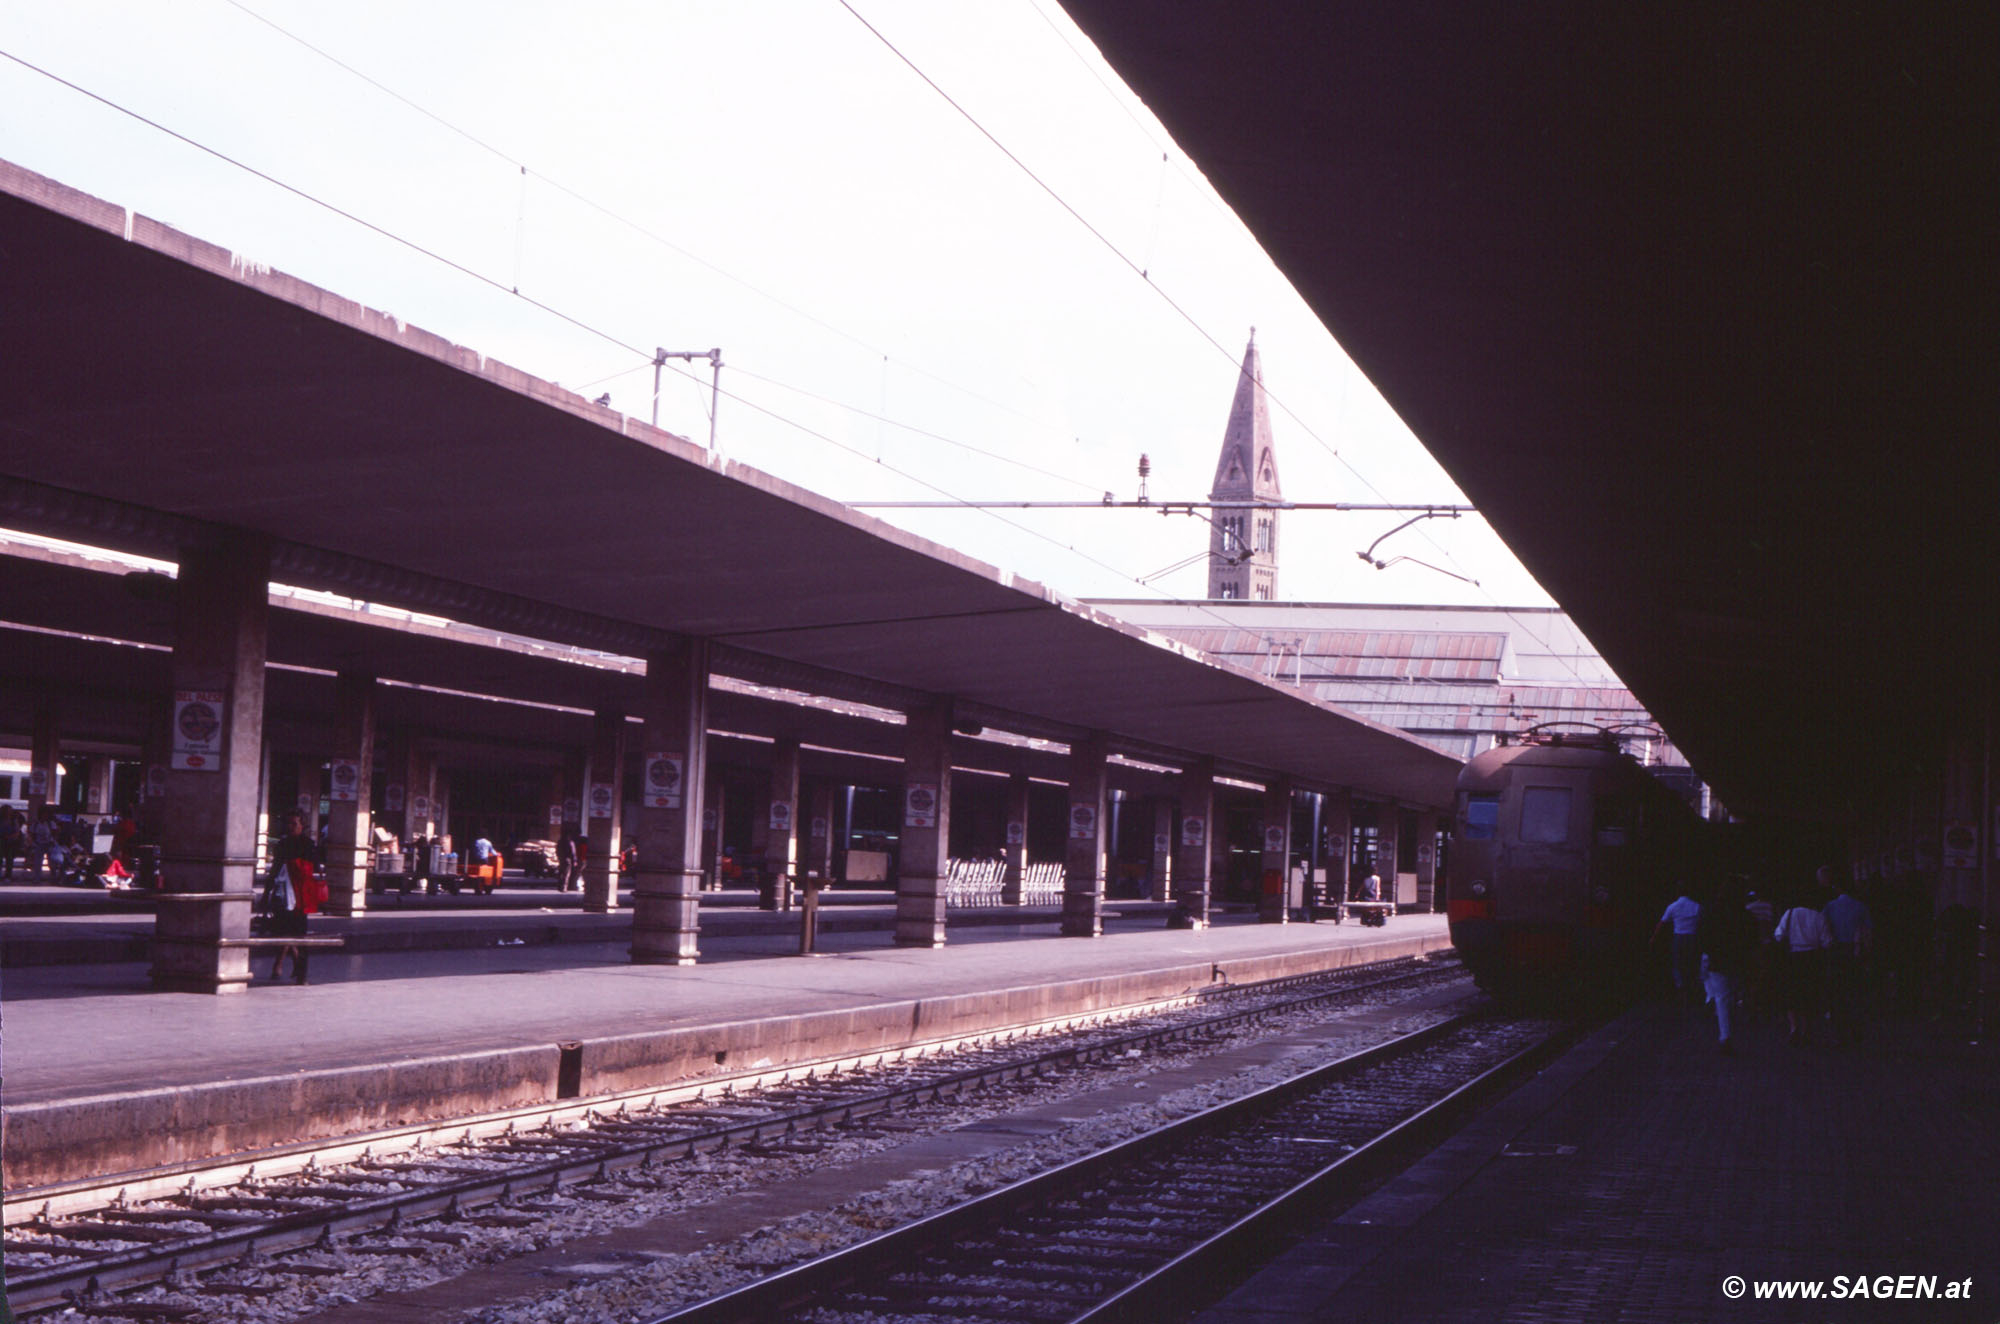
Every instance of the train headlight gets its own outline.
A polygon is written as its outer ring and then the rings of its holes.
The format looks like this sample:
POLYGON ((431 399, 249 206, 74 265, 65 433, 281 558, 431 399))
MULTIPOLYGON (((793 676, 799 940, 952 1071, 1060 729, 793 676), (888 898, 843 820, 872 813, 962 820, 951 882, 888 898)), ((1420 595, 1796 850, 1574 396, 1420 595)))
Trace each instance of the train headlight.
POLYGON ((1488 892, 1488 888, 1486 882, 1482 880, 1476 880, 1471 884, 1470 889, 1471 894, 1476 898, 1484 898, 1488 892))
POLYGON ((1608 905, 1612 899, 1608 888, 1600 887, 1593 892, 1593 901, 1600 906, 1608 905))

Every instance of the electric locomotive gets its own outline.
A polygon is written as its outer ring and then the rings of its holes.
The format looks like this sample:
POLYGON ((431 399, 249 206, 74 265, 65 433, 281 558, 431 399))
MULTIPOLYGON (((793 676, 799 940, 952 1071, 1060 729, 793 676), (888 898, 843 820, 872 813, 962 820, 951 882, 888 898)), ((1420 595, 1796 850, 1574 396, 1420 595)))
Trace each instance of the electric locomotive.
POLYGON ((1455 830, 1449 861, 1448 919, 1452 942, 1481 986, 1502 995, 1543 994, 1563 996, 1616 986, 1644 967, 1647 938, 1669 900, 1694 866, 1700 820, 1682 799, 1626 754, 1612 732, 1535 731, 1520 743, 1496 747, 1472 759, 1458 776, 1455 830))

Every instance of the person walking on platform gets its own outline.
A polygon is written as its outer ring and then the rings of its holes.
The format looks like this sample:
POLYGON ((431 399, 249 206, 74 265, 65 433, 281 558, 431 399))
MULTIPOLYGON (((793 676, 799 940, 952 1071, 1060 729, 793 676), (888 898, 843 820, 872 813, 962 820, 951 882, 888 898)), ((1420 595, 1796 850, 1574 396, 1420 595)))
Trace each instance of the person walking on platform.
POLYGON ((559 890, 563 892, 577 891, 581 889, 587 854, 587 845, 580 831, 574 825, 566 825, 558 844, 559 876, 559 890))
MULTIPOLYGON (((275 937, 306 937, 309 914, 316 913, 320 899, 315 845, 307 834, 304 816, 294 813, 287 817, 287 833, 272 848, 273 869, 269 885, 268 909, 275 937)), ((286 954, 292 957, 294 983, 307 983, 308 953, 304 947, 286 945, 278 947, 271 970, 271 979, 279 980, 286 954)))
POLYGON ((1671 968, 1673 983, 1677 996, 1688 1005, 1695 1005, 1700 996, 1699 953, 1696 937, 1697 924, 1704 907, 1689 894, 1691 890, 1684 886, 1679 896, 1666 909, 1654 929, 1653 940, 1657 941, 1663 931, 1671 930, 1671 968))
POLYGON ((1746 1009, 1760 1014, 1772 1006, 1777 975, 1775 970, 1777 945, 1773 936, 1777 915, 1771 903, 1755 890, 1748 890, 1743 908, 1750 917, 1758 942, 1751 966, 1744 979, 1743 1004, 1746 1009))
POLYGON ((1753 968, 1761 937, 1751 912, 1736 903, 1736 897, 1727 897, 1718 905, 1703 906, 1697 921, 1696 942, 1701 954, 1703 985, 1716 1017, 1719 1050, 1726 1054, 1734 1052, 1732 1036, 1733 1023, 1744 980, 1753 968))
POLYGON ((0 878, 12 881, 15 858, 26 851, 26 833, 25 820, 20 811, 10 808, 0 809, 0 878))
POLYGON ((1825 977, 1825 951, 1830 941, 1830 935, 1823 913, 1812 905, 1803 903, 1786 910, 1773 935, 1783 945, 1782 956, 1781 999, 1787 1013, 1790 1042, 1798 1042, 1802 1035, 1802 1024, 1808 1026, 1817 1018, 1822 1002, 1825 977))
MULTIPOLYGON (((1829 1017, 1835 1042, 1847 1042, 1855 1036, 1865 962, 1872 945, 1872 918, 1867 906, 1851 894, 1850 885, 1843 881, 1837 885, 1837 894, 1823 909, 1830 940, 1827 952, 1827 985, 1829 1017)), ((1822 884, 1831 884, 1831 870, 1823 867, 1819 872, 1822 884)))

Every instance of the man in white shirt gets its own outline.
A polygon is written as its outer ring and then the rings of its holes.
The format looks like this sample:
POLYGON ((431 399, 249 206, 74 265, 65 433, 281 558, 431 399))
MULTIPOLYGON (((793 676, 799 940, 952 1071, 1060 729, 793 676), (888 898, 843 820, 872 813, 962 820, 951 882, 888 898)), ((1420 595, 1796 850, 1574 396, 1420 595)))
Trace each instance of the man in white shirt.
POLYGON ((1781 946, 1781 995, 1787 1014, 1790 1042, 1798 1042, 1802 1033, 1802 1021, 1808 1025, 1819 1010, 1825 978, 1825 954, 1831 942, 1830 931, 1821 910, 1803 903, 1786 910, 1773 934, 1781 946))
POLYGON ((1671 929, 1671 963, 1674 986, 1679 998, 1692 1004, 1700 999, 1699 952, 1696 936, 1701 907, 1685 888, 1674 902, 1667 907, 1656 927, 1653 936, 1655 942, 1662 932, 1671 929))

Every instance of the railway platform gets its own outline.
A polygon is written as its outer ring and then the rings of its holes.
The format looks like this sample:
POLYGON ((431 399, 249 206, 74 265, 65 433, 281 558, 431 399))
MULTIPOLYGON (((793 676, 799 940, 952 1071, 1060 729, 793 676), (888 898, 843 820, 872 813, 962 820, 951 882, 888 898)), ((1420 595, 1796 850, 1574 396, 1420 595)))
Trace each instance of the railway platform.
POLYGON ((1658 1004, 1641 1007, 1594 1034, 1408 1170, 1337 1216, 1310 1226, 1282 1257, 1196 1319, 1197 1324, 1306 1324, 1329 1320, 1544 1321, 1993 1320, 2000 1313, 2000 1100, 1997 1045, 1970 1043, 1967 1026, 1911 1017, 1876 1020, 1855 1046, 1789 1045, 1780 1019, 1751 1023, 1733 1057, 1717 1053, 1710 1018, 1658 1004))
POLYGON ((797 918, 738 907, 704 908, 703 962, 682 968, 630 964, 622 916, 605 916, 596 941, 530 944, 517 926, 549 923, 548 916, 446 908, 439 922, 481 941, 451 950, 352 950, 312 956, 309 986, 259 980, 237 997, 150 992, 144 962, 23 965, 0 974, 6 1055, 6 1184, 10 1193, 110 1173, 184 1164, 303 1141, 850 1053, 868 1053, 1175 995, 1222 980, 1244 982, 1447 948, 1443 916, 1402 916, 1385 929, 1323 923, 1266 925, 1226 912, 1206 931, 1168 930, 1153 903, 1109 903, 1102 938, 1059 938, 1057 914, 954 912, 948 946, 934 950, 893 946, 891 906, 853 906, 854 926, 823 925, 817 955, 797 956, 797 918))

